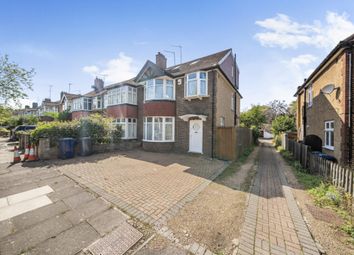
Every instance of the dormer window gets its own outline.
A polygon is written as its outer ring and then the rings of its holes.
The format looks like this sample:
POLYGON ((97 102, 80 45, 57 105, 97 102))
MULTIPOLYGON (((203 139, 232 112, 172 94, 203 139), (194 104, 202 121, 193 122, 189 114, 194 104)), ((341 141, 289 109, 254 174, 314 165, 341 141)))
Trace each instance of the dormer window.
POLYGON ((198 72, 187 74, 187 80, 185 88, 185 97, 201 97, 206 96, 208 95, 207 72, 200 71, 202 72, 198 72))
POLYGON ((175 100, 174 85, 174 81, 170 79, 152 79, 145 82, 145 100, 175 100))

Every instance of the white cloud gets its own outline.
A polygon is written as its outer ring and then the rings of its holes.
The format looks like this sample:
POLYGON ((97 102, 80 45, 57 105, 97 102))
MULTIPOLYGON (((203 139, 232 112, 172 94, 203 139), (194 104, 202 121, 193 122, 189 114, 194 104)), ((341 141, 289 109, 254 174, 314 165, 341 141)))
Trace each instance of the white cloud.
POLYGON ((132 78, 136 75, 136 69, 134 65, 134 59, 124 54, 124 52, 120 52, 118 57, 110 60, 101 68, 95 65, 83 66, 82 71, 90 74, 94 77, 98 76, 104 76, 106 82, 118 82, 132 78))
POLYGON ((278 14, 274 17, 259 21, 256 21, 256 24, 264 29, 264 31, 256 34, 255 37, 263 46, 268 47, 296 48, 301 45, 310 45, 319 48, 333 48, 339 41, 344 39, 353 33, 354 33, 354 23, 349 20, 349 17, 346 13, 340 14, 333 12, 327 12, 324 23, 316 20, 311 24, 302 24, 295 21, 285 14, 278 14))
MULTIPOLYGON (((305 66, 310 64, 316 61, 317 59, 317 57, 313 55, 309 54, 304 54, 291 58, 290 62, 289 60, 288 62, 289 64, 294 66, 295 67, 300 68, 305 65, 305 66)), ((286 64, 287 61, 285 61, 286 64)))

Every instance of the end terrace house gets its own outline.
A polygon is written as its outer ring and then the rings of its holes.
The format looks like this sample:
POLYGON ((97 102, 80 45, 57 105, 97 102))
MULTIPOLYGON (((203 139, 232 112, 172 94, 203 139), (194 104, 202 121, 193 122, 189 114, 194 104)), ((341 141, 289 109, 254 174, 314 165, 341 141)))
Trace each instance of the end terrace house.
POLYGON ((216 132, 216 127, 233 127, 239 125, 240 105, 241 96, 239 92, 239 71, 234 54, 230 48, 220 52, 177 65, 168 67, 166 58, 161 52, 157 53, 155 62, 148 60, 136 76, 129 80, 105 86, 102 80, 96 78, 93 91, 72 100, 71 110, 74 118, 85 116, 94 111, 100 111, 114 119, 114 123, 121 126, 124 132, 123 139, 135 139, 141 142, 143 149, 151 151, 170 151, 200 153, 212 158, 215 154, 216 132))
POLYGON ((354 46, 354 34, 338 44, 320 64, 298 89, 295 95, 297 98, 297 120, 298 140, 303 142, 311 146, 313 150, 320 151, 336 158, 339 163, 343 165, 351 165, 353 161, 353 86, 354 60, 353 62, 354 46))

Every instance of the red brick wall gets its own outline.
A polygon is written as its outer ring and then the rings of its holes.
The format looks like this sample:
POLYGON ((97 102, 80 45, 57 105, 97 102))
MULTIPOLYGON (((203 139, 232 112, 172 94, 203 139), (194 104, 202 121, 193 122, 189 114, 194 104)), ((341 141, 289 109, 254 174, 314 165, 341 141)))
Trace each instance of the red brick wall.
POLYGON ((108 106, 106 110, 107 115, 108 117, 117 118, 137 118, 138 116, 138 111, 137 106, 133 105, 116 105, 114 106, 108 106))
POLYGON ((144 116, 175 116, 176 114, 176 106, 175 101, 147 101, 149 102, 145 102, 143 108, 144 116))
POLYGON ((73 112, 72 113, 72 117, 73 121, 75 119, 80 119, 80 118, 88 116, 90 113, 91 112, 85 111, 75 111, 73 112))

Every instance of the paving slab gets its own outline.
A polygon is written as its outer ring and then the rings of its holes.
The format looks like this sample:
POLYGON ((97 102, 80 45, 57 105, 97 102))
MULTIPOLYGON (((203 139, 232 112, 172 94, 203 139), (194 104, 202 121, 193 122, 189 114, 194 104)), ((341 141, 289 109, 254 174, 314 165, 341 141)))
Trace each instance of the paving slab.
POLYGON ((70 228, 73 225, 63 217, 58 216, 40 223, 28 229, 6 237, 0 241, 0 255, 9 255, 18 254, 22 252, 26 251, 31 248, 46 240, 54 237, 65 230, 70 228))
POLYGON ((94 227, 97 232, 102 236, 110 232, 116 227, 124 223, 127 219, 127 217, 119 211, 115 209, 112 208, 96 216, 94 216, 88 219, 89 224, 94 227))
POLYGON ((0 239, 13 233, 14 231, 14 227, 13 223, 9 220, 3 220, 5 221, 0 221, 0 239))
POLYGON ((85 190, 81 187, 77 185, 70 187, 64 189, 58 190, 54 192, 47 195, 53 202, 56 202, 65 198, 67 198, 75 195, 84 191, 85 190))
POLYGON ((46 196, 41 196, 32 199, 15 204, 0 208, 0 221, 4 220, 9 219, 16 216, 36 209, 47 205, 52 203, 52 201, 46 196))
POLYGON ((40 255, 44 254, 67 255, 71 255, 76 254, 100 237, 98 233, 87 223, 82 223, 60 234, 53 238, 47 240, 29 251, 28 254, 40 254, 40 255))
POLYGON ((33 189, 23 192, 8 196, 7 199, 9 205, 15 204, 21 202, 28 200, 45 195, 49 193, 53 192, 53 190, 50 186, 46 185, 38 188, 33 189))
POLYGON ((76 194, 67 198, 63 199, 64 203, 73 209, 74 209, 82 205, 85 205, 86 203, 95 199, 95 196, 92 194, 86 191, 83 191, 83 192, 76 194))
POLYGON ((42 207, 35 210, 17 216, 11 219, 11 220, 15 227, 16 231, 19 231, 27 228, 38 223, 53 217, 57 215, 59 215, 69 210, 69 207, 65 205, 62 201, 59 201, 59 202, 42 207))
POLYGON ((116 229, 109 234, 93 243, 87 249, 94 255, 122 255, 132 247, 135 243, 139 241, 139 239, 144 235, 127 223, 123 223, 116 229))

